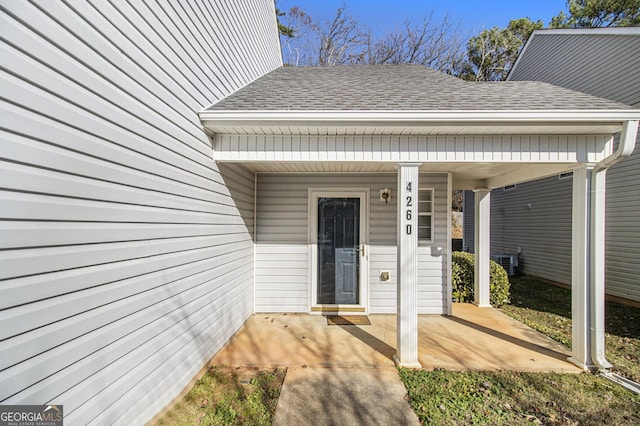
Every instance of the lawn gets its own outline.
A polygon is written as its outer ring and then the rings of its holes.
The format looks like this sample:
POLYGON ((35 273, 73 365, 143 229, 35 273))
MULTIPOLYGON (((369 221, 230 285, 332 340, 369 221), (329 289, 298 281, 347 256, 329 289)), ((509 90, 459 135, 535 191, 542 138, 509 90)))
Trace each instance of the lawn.
POLYGON ((157 425, 257 425, 263 426, 271 425, 281 388, 286 372, 285 368, 266 370, 242 367, 235 368, 229 367, 217 366, 211 368, 195 385, 182 401, 175 406, 159 421, 157 425))
MULTIPOLYGON (((640 397, 596 375, 588 373, 576 374, 524 373, 502 371, 493 372, 477 371, 461 372, 400 369, 400 375, 408 391, 410 404, 423 424, 445 425, 454 424, 539 424, 562 425, 640 424, 640 397)), ((570 347, 571 343, 571 296, 569 290, 527 277, 512 278, 511 304, 500 308, 508 315, 570 347)), ((606 348, 608 360, 614 364, 616 372, 634 380, 640 379, 640 309, 609 302, 606 306, 606 348)))
MULTIPOLYGON (((559 287, 528 277, 516 277, 511 279, 511 304, 501 307, 503 312, 571 348, 571 294, 569 289, 559 287)), ((613 371, 640 383, 640 308, 627 306, 612 302, 607 302, 605 309, 606 313, 605 340, 607 360, 614 365, 613 371)))
POLYGON ((623 388, 591 373, 571 374, 532 373, 470 371, 465 372, 413 370, 400 368, 400 376, 408 390, 409 402, 423 424, 428 425, 526 425, 538 424, 559 425, 640 425, 640 398, 623 388))

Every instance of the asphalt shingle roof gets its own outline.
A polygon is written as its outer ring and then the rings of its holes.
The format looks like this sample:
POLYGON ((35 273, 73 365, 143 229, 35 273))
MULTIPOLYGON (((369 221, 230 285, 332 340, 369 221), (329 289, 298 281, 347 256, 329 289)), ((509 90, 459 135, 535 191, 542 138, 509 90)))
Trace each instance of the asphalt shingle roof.
POLYGON ((236 111, 283 110, 310 111, 371 111, 375 110, 388 111, 481 110, 522 110, 631 109, 627 105, 541 82, 520 81, 506 82, 469 82, 414 64, 396 65, 366 65, 323 67, 281 67, 269 73, 217 103, 209 107, 208 111, 227 110, 236 111))

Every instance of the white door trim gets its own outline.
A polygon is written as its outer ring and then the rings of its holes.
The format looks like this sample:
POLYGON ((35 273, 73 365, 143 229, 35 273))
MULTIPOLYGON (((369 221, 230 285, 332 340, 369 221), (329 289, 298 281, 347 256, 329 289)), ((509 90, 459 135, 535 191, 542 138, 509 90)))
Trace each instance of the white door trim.
POLYGON ((369 204, 370 190, 366 188, 347 188, 343 189, 329 188, 308 188, 308 227, 309 233, 308 237, 309 245, 309 281, 310 285, 309 298, 310 312, 333 311, 347 311, 355 309, 367 314, 369 303, 369 267, 368 263, 369 253, 369 204), (364 248, 364 255, 360 252, 359 263, 359 305, 329 305, 317 303, 318 279, 318 255, 317 251, 318 231, 318 198, 360 198, 360 241, 364 248))

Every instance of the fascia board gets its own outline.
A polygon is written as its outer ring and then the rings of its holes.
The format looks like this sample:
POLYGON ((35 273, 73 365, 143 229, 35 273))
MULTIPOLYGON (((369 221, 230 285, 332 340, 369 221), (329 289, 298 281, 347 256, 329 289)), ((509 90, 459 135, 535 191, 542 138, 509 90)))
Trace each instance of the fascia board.
POLYGON ((401 126, 440 123, 458 123, 462 125, 470 123, 522 123, 528 125, 539 123, 621 123, 625 121, 640 119, 640 110, 512 110, 492 111, 488 110, 432 111, 272 111, 201 111, 199 116, 203 124, 232 125, 240 126, 261 124, 268 125, 321 125, 343 123, 351 126, 360 125, 401 126))

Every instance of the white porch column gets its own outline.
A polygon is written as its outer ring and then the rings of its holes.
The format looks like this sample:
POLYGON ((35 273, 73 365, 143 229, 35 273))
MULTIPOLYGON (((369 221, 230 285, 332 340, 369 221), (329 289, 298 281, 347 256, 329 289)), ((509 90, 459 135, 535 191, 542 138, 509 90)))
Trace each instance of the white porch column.
POLYGON ((417 234, 419 169, 420 163, 399 163, 398 168, 398 184, 397 195, 398 205, 397 260, 397 354, 393 357, 397 365, 408 367, 420 367, 418 359, 418 350, 417 277, 417 251, 418 241, 417 234))
POLYGON ((475 195, 474 240, 475 261, 474 274, 474 303, 480 307, 490 307, 490 203, 490 196, 491 190, 487 189, 474 190, 475 195))
POLYGON ((589 311, 589 251, 590 233, 589 224, 591 167, 583 167, 573 170, 572 221, 572 278, 571 283, 572 313, 572 356, 570 360, 575 364, 585 369, 592 366, 590 354, 589 311))

